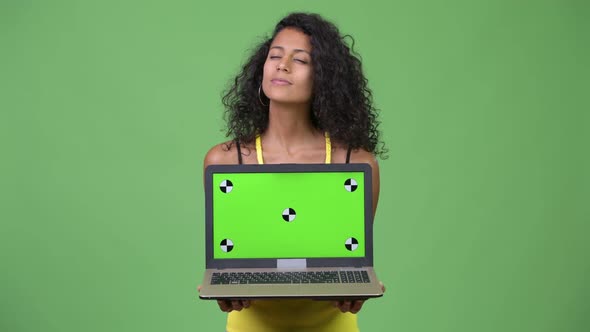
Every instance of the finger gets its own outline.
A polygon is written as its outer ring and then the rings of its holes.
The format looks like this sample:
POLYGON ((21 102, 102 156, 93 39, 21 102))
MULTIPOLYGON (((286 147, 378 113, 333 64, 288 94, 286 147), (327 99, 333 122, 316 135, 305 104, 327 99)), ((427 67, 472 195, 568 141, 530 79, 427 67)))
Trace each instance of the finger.
POLYGON ((358 313, 361 309, 365 301, 363 300, 356 300, 358 301, 354 301, 350 309, 350 312, 354 314, 358 313))
POLYGON ((232 309, 237 311, 241 311, 243 307, 242 308, 242 304, 240 300, 232 300, 231 303, 232 309))
POLYGON ((380 281, 379 283, 381 287, 383 293, 384 292, 385 292, 386 289, 383 283, 380 281))
POLYGON ((201 289, 201 285, 198 285, 197 289, 198 291, 199 293, 201 289))
POLYGON ((342 301, 339 307, 340 310, 344 313, 350 311, 351 307, 351 301, 342 301))
POLYGON ((217 302, 219 307, 221 311, 226 312, 230 312, 232 309, 231 304, 229 301, 219 300, 217 302))
POLYGON ((244 300, 243 299, 242 304, 244 308, 249 308, 250 306, 250 300, 244 300))

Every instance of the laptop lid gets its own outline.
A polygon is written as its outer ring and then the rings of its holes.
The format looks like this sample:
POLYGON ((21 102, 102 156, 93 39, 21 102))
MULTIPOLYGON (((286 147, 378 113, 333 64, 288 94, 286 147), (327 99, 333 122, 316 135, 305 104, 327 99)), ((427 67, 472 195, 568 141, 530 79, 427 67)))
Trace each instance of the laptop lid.
POLYGON ((347 266, 373 266, 372 223, 372 181, 370 164, 267 164, 263 165, 209 165, 205 171, 206 235, 206 269, 233 268, 253 268, 347 266))

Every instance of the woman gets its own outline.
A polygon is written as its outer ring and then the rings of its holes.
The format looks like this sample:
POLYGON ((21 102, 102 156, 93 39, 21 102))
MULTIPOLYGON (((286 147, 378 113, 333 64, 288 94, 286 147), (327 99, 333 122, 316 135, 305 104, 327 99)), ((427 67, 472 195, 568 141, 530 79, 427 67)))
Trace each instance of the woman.
MULTIPOLYGON (((281 20, 276 26, 272 37, 258 47, 235 80, 223 99, 228 123, 227 135, 235 139, 213 147, 205 156, 204 167, 212 164, 313 163, 367 163, 371 165, 373 176, 373 213, 376 209, 379 192, 379 168, 375 157, 384 153, 380 146, 375 109, 372 104, 372 98, 358 58, 354 56, 335 26, 318 15, 313 14, 293 13, 281 20)), ((356 315, 364 301, 344 301, 336 302, 305 300, 259 300, 255 301, 217 301, 221 310, 228 313, 227 331, 278 331, 287 330, 324 331, 358 331, 356 315)))

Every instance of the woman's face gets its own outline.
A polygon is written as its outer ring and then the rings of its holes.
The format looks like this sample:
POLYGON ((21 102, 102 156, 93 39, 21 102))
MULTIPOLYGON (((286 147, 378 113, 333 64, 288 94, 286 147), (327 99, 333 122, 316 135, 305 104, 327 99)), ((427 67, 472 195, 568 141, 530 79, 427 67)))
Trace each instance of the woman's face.
POLYGON ((266 60, 264 65, 262 87, 265 95, 271 100, 276 102, 301 104, 310 102, 312 93, 313 83, 313 69, 311 61, 311 45, 309 36, 298 30, 291 28, 285 28, 278 33, 272 43, 266 60))

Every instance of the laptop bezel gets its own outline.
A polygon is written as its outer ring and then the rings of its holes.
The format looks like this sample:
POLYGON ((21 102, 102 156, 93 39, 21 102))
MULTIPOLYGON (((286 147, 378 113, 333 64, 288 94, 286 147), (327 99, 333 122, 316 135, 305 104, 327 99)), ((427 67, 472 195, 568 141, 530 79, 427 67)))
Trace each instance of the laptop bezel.
POLYGON ((362 267, 373 266, 373 232, 372 189, 372 170, 370 164, 360 163, 351 163, 347 164, 270 164, 258 165, 254 164, 242 165, 209 165, 205 171, 205 229, 206 239, 205 243, 206 261, 206 269, 249 268, 277 268, 277 261, 284 259, 306 259, 306 267, 362 267), (365 188, 364 195, 365 209, 364 213, 365 225, 365 257, 336 257, 314 258, 303 257, 293 258, 266 258, 214 259, 213 254, 213 236, 214 232, 213 217, 213 174, 226 173, 285 173, 288 172, 363 172, 365 188))

